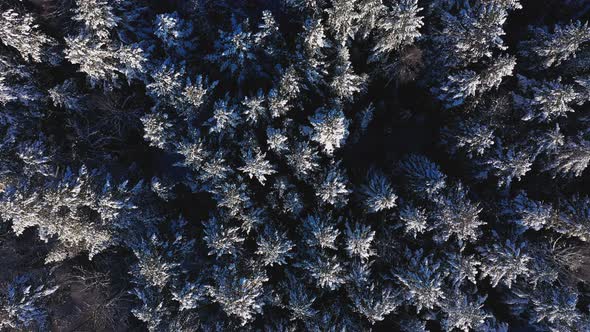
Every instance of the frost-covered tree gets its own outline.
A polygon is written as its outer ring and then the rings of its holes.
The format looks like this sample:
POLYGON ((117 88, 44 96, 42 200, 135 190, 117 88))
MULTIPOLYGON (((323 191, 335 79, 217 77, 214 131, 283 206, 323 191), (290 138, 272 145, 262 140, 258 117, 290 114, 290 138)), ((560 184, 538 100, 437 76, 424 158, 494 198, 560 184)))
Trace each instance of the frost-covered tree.
POLYGON ((212 133, 217 133, 221 135, 227 134, 231 135, 238 124, 242 120, 234 105, 226 98, 216 101, 214 107, 213 116, 207 121, 211 124, 210 131, 212 133))
POLYGON ((330 167, 322 178, 321 183, 317 186, 316 195, 322 203, 338 207, 345 206, 348 202, 348 195, 352 192, 347 187, 347 178, 339 164, 337 164, 330 167))
POLYGON ((523 42, 524 50, 524 54, 533 53, 539 57, 543 66, 548 67, 558 65, 565 60, 574 57, 580 46, 590 40, 590 30, 587 23, 582 24, 579 20, 566 25, 555 25, 553 34, 544 29, 538 28, 532 30, 534 38, 533 40, 523 42))
POLYGON ((388 9, 381 0, 357 0, 356 3, 356 7, 358 11, 357 17, 357 33, 363 38, 367 38, 377 27, 380 22, 379 21, 385 12, 386 14, 388 9))
POLYGON ((2 13, 0 20, 0 41, 5 45, 16 49, 26 61, 31 61, 40 62, 50 60, 50 54, 48 48, 55 44, 54 40, 41 32, 32 15, 28 13, 21 14, 13 9, 8 9, 2 13))
POLYGON ((350 122, 346 118, 341 110, 330 108, 331 109, 319 108, 313 116, 309 118, 310 123, 313 129, 311 136, 312 140, 320 144, 325 152, 330 155, 344 143, 349 134, 348 127, 350 122))
POLYGON ((316 257, 303 261, 303 267, 319 288, 330 290, 336 290, 346 282, 344 275, 344 268, 338 261, 336 256, 328 257, 330 256, 316 256, 316 257))
POLYGON ((505 77, 513 76, 512 75, 517 62, 516 58, 512 56, 506 55, 502 55, 493 60, 489 67, 479 74, 479 80, 481 85, 480 89, 485 91, 493 89, 497 89, 502 82, 505 77))
POLYGON ((493 3, 493 1, 478 1, 475 6, 469 7, 463 10, 457 15, 442 15, 444 27, 441 35, 436 37, 443 47, 451 52, 446 56, 450 64, 459 63, 472 63, 477 61, 482 58, 488 58, 492 56, 493 50, 506 50, 502 37, 505 33, 503 29, 508 13, 506 9, 493 3))
POLYGON ((266 176, 276 173, 276 171, 273 167, 265 158, 266 154, 261 152, 260 150, 253 151, 251 150, 247 150, 244 155, 243 158, 245 165, 238 169, 247 174, 251 178, 256 178, 263 186, 266 180, 266 176))
POLYGON ((364 316, 372 323, 379 321, 383 321, 386 317, 388 315, 396 310, 399 305, 400 300, 398 294, 389 288, 385 288, 379 291, 374 284, 372 284, 361 289, 356 289, 350 292, 349 296, 352 300, 354 304, 354 310, 364 316))
POLYGON ((588 331, 590 202, 585 185, 589 160, 590 40, 586 17, 590 8, 584 1, 452 0, 365 0, 205 1, 73 0, 69 1, 3 1, 0 16, 0 266, 0 329, 25 330, 268 331, 367 331, 384 327, 411 332, 432 330, 498 332, 519 329, 545 331, 588 331), (76 308, 74 316, 62 309, 76 308))
POLYGON ((38 173, 44 176, 50 176, 52 172, 51 161, 48 150, 42 140, 38 140, 33 142, 25 142, 19 147, 17 155, 23 163, 23 170, 26 174, 30 174, 32 175, 38 173))
POLYGON ((376 44, 373 48, 372 59, 378 59, 384 55, 386 56, 391 52, 411 43, 422 34, 418 31, 423 25, 422 17, 418 16, 421 10, 416 0, 402 0, 394 2, 390 10, 378 20, 376 26, 380 33, 376 44))
POLYGON ((336 249, 335 242, 340 233, 333 225, 334 221, 331 220, 332 216, 330 215, 325 216, 315 215, 310 215, 305 218, 304 225, 304 229, 306 233, 306 243, 311 246, 316 246, 320 248, 325 248, 336 249))
POLYGON ((478 155, 482 155, 494 145, 494 129, 489 127, 484 124, 474 123, 461 123, 459 126, 459 133, 457 137, 457 147, 465 149, 469 156, 478 155))
POLYGON ((77 94, 76 83, 72 80, 67 80, 62 83, 55 86, 48 91, 50 97, 52 101, 55 106, 62 107, 68 110, 78 110, 82 109, 81 102, 82 104, 82 96, 77 94))
POLYGON ((460 183, 453 188, 436 203, 440 205, 436 214, 437 226, 441 229, 440 240, 447 241, 451 236, 455 236, 460 243, 475 241, 479 236, 479 227, 486 224, 478 216, 481 211, 477 204, 473 204, 467 197, 467 193, 460 183))
POLYGON ((446 186, 446 176, 440 171, 439 167, 424 156, 420 155, 411 155, 400 162, 400 167, 404 175, 408 182, 409 188, 418 195, 424 197, 431 197, 437 193, 446 186))
POLYGON ((193 30, 192 22, 181 19, 176 11, 172 13, 168 13, 157 15, 155 22, 155 35, 172 51, 177 53, 182 56, 186 56, 186 53, 194 48, 193 42, 189 38, 193 30))
MULTIPOLYGON (((180 262, 183 256, 188 254, 193 248, 194 241, 180 242, 181 234, 177 234, 178 237, 171 243, 164 241, 156 234, 152 234, 148 240, 142 239, 132 245, 133 251, 137 260, 136 264, 132 266, 131 271, 134 277, 136 284, 146 287, 152 287, 162 289, 172 282, 174 282, 180 268, 180 262)), ((182 218, 175 222, 178 224, 187 224, 182 218)))
POLYGON ((533 162, 531 157, 527 151, 515 151, 513 148, 506 151, 502 151, 501 146, 496 148, 497 157, 489 159, 488 163, 489 163, 494 173, 498 178, 498 186, 509 188, 511 184, 514 180, 518 181, 530 171, 533 162))
POLYGON ((517 243, 507 240, 502 244, 496 243, 491 246, 480 249, 482 257, 481 278, 485 278, 489 276, 493 287, 495 287, 501 282, 510 288, 518 277, 527 277, 531 272, 529 264, 532 258, 526 253, 526 242, 517 243))
POLYGON ((220 31, 220 37, 216 40, 215 47, 216 52, 208 56, 207 59, 218 63, 222 71, 228 71, 233 75, 235 74, 239 81, 245 80, 250 66, 254 66, 257 64, 254 62, 257 58, 255 52, 257 46, 255 41, 255 37, 253 33, 249 31, 249 23, 247 20, 243 22, 239 23, 234 16, 231 20, 232 26, 232 32, 220 31))
POLYGON ((76 174, 68 168, 62 178, 54 179, 49 178, 43 183, 26 183, 6 191, 3 196, 0 205, 4 219, 12 220, 12 228, 16 234, 22 234, 26 228, 38 227, 39 237, 46 242, 55 237, 60 240, 47 258, 48 262, 59 261, 76 255, 82 251, 87 251, 90 258, 109 247, 119 243, 118 229, 130 227, 135 209, 134 198, 140 194, 143 186, 141 182, 131 188, 126 181, 116 186, 112 185, 110 177, 95 171, 91 171, 82 166, 76 174))
POLYGON ((404 224, 404 230, 406 234, 411 234, 415 239, 419 233, 420 234, 430 230, 431 227, 428 223, 428 217, 426 213, 423 209, 416 208, 410 205, 406 205, 401 208, 399 214, 399 218, 404 224))
POLYGON ((550 329, 556 331, 562 329, 577 329, 582 327, 586 323, 579 312, 576 308, 578 298, 578 294, 574 291, 566 289, 559 290, 555 289, 552 290, 538 291, 532 299, 533 308, 533 313, 531 321, 537 324, 542 323, 546 323, 550 329))
POLYGON ((335 72, 335 76, 330 85, 334 93, 337 97, 348 101, 352 101, 355 95, 365 92, 367 84, 367 75, 365 74, 359 75, 355 74, 349 59, 349 52, 347 48, 341 47, 338 51, 338 58, 335 72))
POLYGON ((141 120, 144 126, 144 138, 150 142, 150 144, 158 148, 164 149, 169 142, 172 133, 169 129, 173 126, 168 120, 168 115, 165 113, 149 113, 142 117, 141 120))
POLYGON ((277 153, 287 149, 287 142, 288 138, 285 136, 285 132, 282 130, 270 127, 266 129, 267 139, 267 143, 269 148, 277 153))
POLYGON ((434 261, 432 257, 424 255, 422 249, 415 252, 407 250, 405 256, 409 261, 407 267, 393 272, 394 277, 404 286, 404 293, 406 298, 412 305, 416 306, 418 313, 424 309, 433 309, 436 307, 441 307, 446 296, 444 292, 443 285, 444 272, 440 271, 441 267, 439 262, 434 261))
POLYGON ((146 85, 147 91, 150 96, 158 101, 158 103, 164 103, 176 106, 180 105, 181 94, 185 72, 185 67, 183 66, 178 67, 170 63, 172 61, 168 59, 150 74, 153 80, 151 83, 146 85))
POLYGON ((485 323, 486 318, 490 316, 482 310, 484 300, 486 299, 484 297, 480 297, 472 301, 471 302, 465 294, 461 294, 449 302, 443 309, 446 315, 446 316, 442 321, 443 328, 447 331, 451 331, 454 329, 458 329, 464 331, 478 330, 479 327, 485 323))
POLYGON ((446 262, 450 269, 450 274, 453 286, 457 287, 463 284, 466 279, 473 284, 477 284, 477 276, 479 272, 479 267, 482 263, 477 259, 476 255, 469 256, 462 253, 451 253, 446 255, 446 262))
POLYGON ((353 229, 349 224, 346 224, 346 249, 349 255, 353 257, 358 257, 364 260, 368 260, 372 256, 376 254, 374 250, 371 247, 371 245, 375 235, 375 231, 371 231, 370 227, 363 225, 355 224, 353 229))
POLYGON ((550 225, 555 213, 552 206, 541 202, 529 199, 526 194, 521 192, 514 199, 511 203, 506 212, 515 214, 513 221, 527 228, 533 229, 537 231, 545 227, 550 225))
POLYGON ((450 75, 447 82, 440 88, 441 93, 437 97, 445 102, 445 107, 449 108, 458 106, 464 103, 465 99, 476 94, 478 87, 481 83, 479 76, 474 71, 468 70, 459 72, 455 75, 450 75))
POLYGON ((590 143, 586 140, 573 140, 566 143, 557 150, 557 154, 553 157, 554 159, 550 161, 546 167, 549 170, 553 171, 555 175, 572 176, 581 176, 584 171, 590 162, 590 143))
POLYGON ((367 175, 367 184, 362 186, 360 190, 364 197, 364 202, 369 212, 373 213, 393 208, 397 205, 396 201, 398 197, 393 190, 388 180, 380 173, 373 171, 367 175))
POLYGON ((110 2, 105 0, 77 0, 76 3, 75 14, 73 17, 74 20, 82 22, 86 28, 101 39, 107 39, 110 34, 110 30, 116 27, 118 22, 122 20, 113 13, 114 9, 110 2))
POLYGON ((286 259, 292 255, 290 252, 294 245, 291 241, 287 239, 286 233, 280 233, 276 230, 271 230, 268 226, 261 235, 259 235, 257 242, 258 248, 256 253, 262 256, 263 264, 271 266, 275 264, 281 265, 286 264, 286 259))
POLYGON ((22 275, 15 278, 2 293, 0 297, 0 328, 4 329, 25 330, 44 330, 49 328, 48 314, 44 304, 51 295, 57 291, 58 286, 48 287, 42 284, 35 286, 30 277, 22 275))
POLYGON ((207 244, 210 249, 209 254, 220 256, 225 254, 236 255, 240 249, 240 246, 245 239, 242 234, 239 227, 227 225, 222 219, 212 216, 208 221, 204 222, 204 229, 205 235, 203 239, 207 244))
POLYGON ((303 179, 307 178, 312 172, 316 171, 319 165, 318 162, 319 157, 317 150, 310 146, 308 142, 304 141, 295 143, 291 152, 286 156, 287 162, 294 170, 296 176, 303 179))
POLYGON ((572 85, 564 85, 558 80, 556 81, 544 82, 539 87, 533 86, 531 87, 533 94, 532 100, 528 101, 523 107, 527 107, 523 120, 528 121, 537 118, 541 121, 550 121, 556 118, 566 116, 570 112, 574 112, 574 109, 570 105, 578 99, 578 95, 572 85))
POLYGON ((187 281, 182 287, 183 288, 172 293, 174 300, 180 303, 179 311, 195 309, 205 300, 206 291, 204 286, 198 282, 191 282, 187 281))
POLYGON ((263 272, 253 271, 242 276, 235 265, 230 265, 223 268, 218 268, 214 271, 215 277, 215 284, 210 286, 206 286, 207 292, 214 302, 219 304, 228 316, 238 318, 243 325, 252 320, 257 313, 260 312, 264 304, 262 297, 264 294, 263 285, 269 280, 263 272))
POLYGON ((164 303, 164 300, 162 294, 154 290, 147 288, 142 289, 134 288, 131 292, 141 301, 140 306, 133 308, 132 312, 135 317, 144 323, 149 332, 161 330, 165 324, 166 321, 169 317, 170 313, 164 303))
POLYGON ((216 87, 219 81, 214 81, 210 83, 207 77, 203 77, 202 75, 197 75, 192 81, 189 76, 186 80, 183 93, 182 93, 184 102, 189 106, 190 113, 188 112, 183 113, 186 119, 191 120, 193 119, 193 115, 207 100, 207 98, 215 87, 216 87))
POLYGON ((281 286, 286 289, 285 304, 280 305, 288 309, 292 316, 291 320, 300 320, 305 321, 317 315, 319 311, 312 307, 316 299, 317 298, 310 294, 309 289, 299 280, 292 274, 289 273, 285 282, 281 286))
POLYGON ((327 24, 335 34, 335 39, 345 45, 349 38, 353 38, 357 29, 356 24, 358 14, 355 10, 355 1, 335 0, 331 8, 326 9, 328 16, 327 24))
POLYGON ((587 242, 590 241, 590 223, 588 222, 590 214, 590 210, 587 205, 590 201, 590 197, 578 195, 575 195, 568 199, 563 199, 559 202, 561 207, 559 220, 554 229, 558 232, 570 236, 576 237, 583 241, 587 242))
POLYGON ((245 107, 243 112, 246 117, 247 121, 251 123, 255 123, 268 117, 267 114, 267 107, 266 109, 264 94, 262 90, 258 90, 257 95, 250 97, 245 97, 241 104, 245 107))
POLYGON ((79 66, 79 70, 87 75, 90 83, 94 86, 100 82, 107 85, 112 84, 117 80, 117 72, 119 64, 115 48, 110 44, 100 40, 94 40, 91 35, 85 34, 80 34, 76 36, 66 37, 67 48, 65 51, 65 58, 71 63, 79 66))

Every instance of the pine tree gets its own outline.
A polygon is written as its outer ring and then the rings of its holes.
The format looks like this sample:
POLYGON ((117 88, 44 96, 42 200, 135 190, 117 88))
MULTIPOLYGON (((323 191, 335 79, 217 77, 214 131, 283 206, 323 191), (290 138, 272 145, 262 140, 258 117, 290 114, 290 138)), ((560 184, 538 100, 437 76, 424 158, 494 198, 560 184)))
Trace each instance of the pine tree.
POLYGON ((255 52, 256 48, 255 37, 249 30, 249 23, 247 20, 243 22, 239 23, 235 17, 232 17, 232 31, 228 32, 220 31, 220 36, 215 45, 216 52, 209 55, 207 59, 217 63, 220 67, 221 71, 229 71, 233 77, 237 77, 238 81, 242 81, 246 78, 248 65, 254 65, 257 58, 255 52))
POLYGON ((406 178, 410 189, 419 196, 431 197, 435 195, 446 186, 446 176, 441 173, 438 166, 422 155, 411 155, 400 162, 400 167, 406 178))
POLYGON ((50 296, 57 291, 58 287, 48 287, 42 284, 34 287, 30 277, 23 275, 15 278, 7 287, 0 298, 1 307, 0 313, 2 313, 0 321, 0 328, 17 330, 22 329, 31 329, 46 330, 49 326, 48 313, 44 306, 45 303, 50 296))
POLYGON ((454 235, 460 243, 475 241, 479 236, 479 227, 486 224, 478 216, 481 211, 477 204, 473 204, 467 197, 467 193, 460 183, 453 188, 436 203, 439 204, 438 211, 436 215, 437 225, 441 230, 439 241, 448 241, 450 237, 454 235))
POLYGON ((590 143, 586 140, 573 140, 566 143, 558 149, 554 159, 547 164, 546 169, 554 171, 554 174, 566 176, 581 176, 584 171, 587 167, 590 161, 590 143))
POLYGON ((209 220, 203 223, 205 236, 202 238, 210 249, 209 254, 219 256, 226 254, 235 255, 239 252, 241 245, 245 239, 242 235, 239 227, 226 225, 224 221, 212 216, 209 220))
POLYGON ((330 167, 322 178, 321 182, 316 189, 316 195, 322 203, 340 207, 347 205, 348 201, 348 197, 351 192, 347 187, 347 179, 339 164, 337 164, 330 167))
POLYGON ((418 15, 421 10, 418 5, 416 0, 401 0, 395 2, 389 12, 377 21, 377 28, 381 33, 371 55, 370 59, 377 59, 381 57, 386 56, 393 51, 398 50, 402 47, 411 43, 417 38, 421 36, 419 30, 423 25, 422 18, 418 15))
POLYGON ((263 186, 266 180, 266 176, 276 173, 276 170, 272 166, 265 158, 266 154, 261 152, 258 148, 258 150, 251 151, 253 150, 247 150, 243 157, 244 163, 246 165, 238 169, 247 174, 251 178, 255 177, 263 186))
POLYGON ((361 192, 365 197, 364 202, 369 212, 373 213, 393 208, 397 205, 396 201, 398 197, 394 192, 388 180, 380 173, 373 171, 367 175, 368 184, 361 186, 361 192))
POLYGON ((494 173, 498 179, 498 186, 509 188, 514 180, 519 180, 530 171, 533 162, 531 157, 527 151, 515 151, 513 148, 506 151, 502 151, 501 147, 497 147, 496 151, 497 157, 489 160, 488 162, 492 168, 494 173))
POLYGON ((428 217, 426 213, 423 209, 416 208, 410 205, 406 205, 401 208, 399 214, 400 220, 404 223, 404 227, 405 233, 411 235, 415 238, 420 234, 430 230, 431 226, 428 225, 428 217))
POLYGON ((118 76, 117 71, 119 67, 119 63, 115 49, 112 45, 99 40, 97 41, 93 40, 92 36, 87 34, 80 34, 76 36, 65 38, 67 48, 65 51, 65 58, 71 63, 79 66, 79 70, 87 75, 91 85, 95 86, 100 82, 106 86, 113 85, 117 80, 118 76))
POLYGON ((344 275, 344 269, 338 261, 336 256, 328 257, 330 256, 322 256, 318 255, 303 262, 303 267, 307 272, 310 277, 314 280, 318 288, 329 290, 336 290, 346 282, 344 275))
POLYGON ((506 48, 501 37, 506 33, 503 30, 503 26, 506 20, 508 12, 503 8, 492 3, 478 2, 475 6, 462 10, 457 17, 450 15, 442 15, 444 25, 443 32, 437 39, 443 48, 449 50, 450 54, 446 56, 449 64, 457 64, 462 65, 476 62, 483 58, 491 58, 493 50, 505 50, 506 48))
POLYGON ((590 8, 581 0, 542 3, 513 0, 366 0, 204 1, 75 0, 3 2, 0 23, 0 265, 0 330, 31 330, 262 331, 365 331, 386 326, 413 332, 430 330, 500 332, 521 328, 543 331, 588 331, 588 283, 590 227, 590 199, 584 187, 589 157, 587 104, 590 99, 590 29, 582 20, 590 8), (71 316, 63 308, 78 308, 71 316))
POLYGON ((491 286, 496 287, 500 282, 510 288, 518 277, 527 277, 530 273, 529 263, 532 259, 526 252, 526 242, 516 243, 506 239, 504 244, 495 243, 491 246, 480 249, 482 257, 481 278, 485 278, 489 276, 491 281, 491 286))
POLYGON ((125 181, 118 186, 112 186, 109 176, 102 175, 97 171, 90 171, 83 166, 76 174, 68 169, 61 179, 53 179, 49 178, 40 184, 26 183, 7 191, 2 198, 0 208, 7 219, 12 221, 12 229, 17 235, 22 234, 29 227, 39 227, 39 236, 43 241, 48 241, 55 236, 59 241, 47 258, 47 262, 60 261, 76 255, 82 251, 87 251, 90 258, 109 247, 113 246, 119 241, 116 230, 127 227, 136 207, 133 201, 134 197, 140 194, 142 190, 141 182, 131 189, 125 181), (39 192, 36 188, 43 188, 39 192), (87 210, 94 211, 95 215, 87 210))
POLYGON ((485 321, 488 316, 482 309, 485 297, 476 298, 474 301, 470 301, 465 294, 456 294, 459 296, 454 300, 449 302, 443 309, 447 316, 442 321, 443 328, 447 331, 451 331, 454 329, 458 329, 465 331, 477 330, 485 321))
POLYGON ((344 115, 342 111, 335 109, 329 109, 319 108, 316 112, 309 120, 313 128, 312 140, 320 144, 326 154, 330 155, 344 143, 349 133, 348 131, 349 121, 344 115))
POLYGON ((549 67, 560 64, 563 61, 574 56, 582 44, 590 41, 590 30, 588 27, 587 22, 583 24, 578 20, 567 25, 555 25, 553 34, 538 28, 533 30, 534 35, 534 39, 523 43, 523 47, 525 47, 524 54, 532 52, 540 58, 544 67, 549 67))
POLYGON ((440 268, 440 263, 435 261, 429 256, 424 256, 422 249, 415 252, 407 250, 404 257, 409 260, 408 266, 393 273, 394 277, 403 285, 406 296, 412 305, 416 306, 418 313, 425 309, 430 310, 443 305, 442 301, 446 298, 443 288, 443 280, 444 276, 440 268))
POLYGON ((75 14, 73 17, 74 20, 82 22, 89 31, 94 34, 100 39, 104 40, 108 39, 111 30, 116 27, 118 23, 121 19, 112 12, 114 8, 110 5, 110 1, 104 0, 76 0, 75 14))
POLYGON ((172 13, 168 13, 157 15, 155 23, 156 27, 154 33, 173 54, 177 54, 181 56, 186 56, 188 52, 194 48, 193 41, 189 38, 194 30, 191 22, 181 19, 176 11, 172 13))
POLYGON ((16 49, 26 61, 42 62, 48 60, 43 58, 50 56, 48 48, 55 44, 54 40, 39 31, 39 26, 34 22, 34 18, 29 13, 21 14, 12 9, 2 12, 0 23, 0 41, 5 45, 16 49))
POLYGON ((347 222, 346 227, 346 249, 350 257, 358 257, 362 260, 368 260, 372 256, 377 254, 371 247, 372 242, 375 236, 375 232, 371 231, 370 227, 363 225, 355 224, 352 230, 350 226, 347 222))
POLYGON ((531 101, 529 101, 530 107, 523 118, 526 121, 537 118, 541 121, 550 121, 558 117, 567 116, 567 113, 575 111, 570 105, 578 99, 578 95, 571 85, 562 85, 559 79, 555 81, 544 82, 538 87, 534 86, 532 87, 533 97, 531 101))
POLYGON ((149 141, 151 145, 161 149, 165 149, 170 141, 172 133, 170 129, 172 125, 168 120, 168 115, 164 113, 155 112, 146 114, 145 116, 141 118, 144 128, 144 138, 149 141))
POLYGON ((467 98, 471 96, 475 96, 478 88, 481 84, 479 76, 474 72, 470 70, 466 70, 460 72, 455 75, 448 76, 448 81, 440 89, 440 93, 438 98, 444 101, 446 109, 458 106, 464 103, 467 98))
POLYGON ((263 264, 265 265, 272 266, 275 264, 281 265, 286 264, 286 258, 293 256, 290 252, 294 245, 292 242, 287 239, 286 233, 280 233, 276 230, 272 230, 270 227, 266 227, 263 233, 259 235, 257 242, 258 248, 256 253, 262 256, 263 264))
POLYGON ((210 286, 206 286, 207 292, 214 302, 220 304, 224 312, 229 316, 234 316, 239 319, 242 326, 253 319, 255 314, 261 311, 264 304, 262 301, 263 289, 264 283, 269 280, 264 273, 256 271, 240 276, 240 272, 234 264, 223 268, 216 268, 214 272, 215 276, 215 284, 210 286))

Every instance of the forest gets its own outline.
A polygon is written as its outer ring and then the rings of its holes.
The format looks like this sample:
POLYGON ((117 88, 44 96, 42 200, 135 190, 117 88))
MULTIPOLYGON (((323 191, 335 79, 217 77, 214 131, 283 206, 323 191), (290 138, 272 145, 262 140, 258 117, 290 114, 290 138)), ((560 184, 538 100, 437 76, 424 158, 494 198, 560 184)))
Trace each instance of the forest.
POLYGON ((397 331, 404 332, 590 332, 590 35, 590 0, 0 0, 0 331, 114 332, 125 331, 174 332, 212 331, 313 332, 397 331))

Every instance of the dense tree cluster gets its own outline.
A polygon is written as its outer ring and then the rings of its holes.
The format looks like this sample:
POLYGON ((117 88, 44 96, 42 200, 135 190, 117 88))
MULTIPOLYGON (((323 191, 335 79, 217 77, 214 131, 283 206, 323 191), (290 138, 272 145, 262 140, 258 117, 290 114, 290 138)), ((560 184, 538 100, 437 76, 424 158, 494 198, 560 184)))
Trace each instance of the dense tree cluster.
POLYGON ((517 331, 590 332, 590 47, 590 4, 583 0, 170 0, 0 0, 0 331, 469 331, 486 332, 517 331))

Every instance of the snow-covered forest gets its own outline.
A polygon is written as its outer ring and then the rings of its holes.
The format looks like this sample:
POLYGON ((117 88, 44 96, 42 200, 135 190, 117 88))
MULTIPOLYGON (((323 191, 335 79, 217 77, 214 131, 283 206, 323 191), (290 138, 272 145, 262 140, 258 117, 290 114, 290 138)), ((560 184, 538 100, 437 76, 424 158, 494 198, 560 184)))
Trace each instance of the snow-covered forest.
POLYGON ((0 0, 0 331, 169 331, 352 332, 361 331, 590 332, 590 2, 583 0, 0 0))

